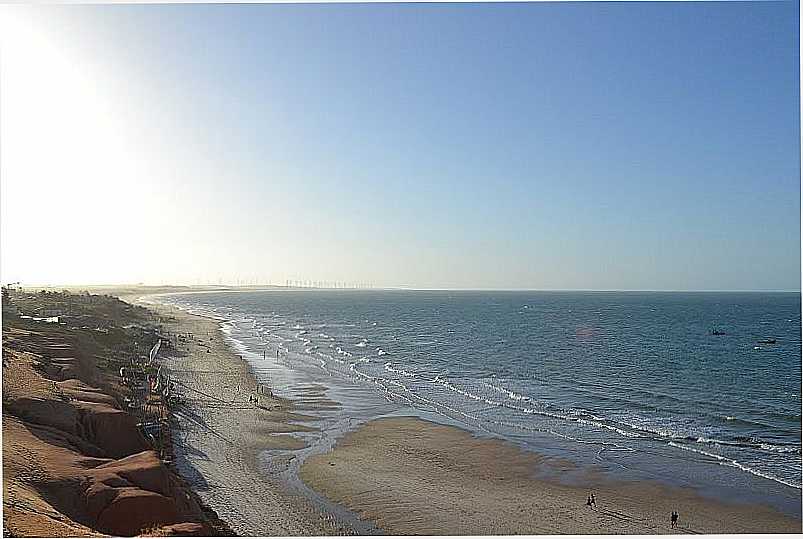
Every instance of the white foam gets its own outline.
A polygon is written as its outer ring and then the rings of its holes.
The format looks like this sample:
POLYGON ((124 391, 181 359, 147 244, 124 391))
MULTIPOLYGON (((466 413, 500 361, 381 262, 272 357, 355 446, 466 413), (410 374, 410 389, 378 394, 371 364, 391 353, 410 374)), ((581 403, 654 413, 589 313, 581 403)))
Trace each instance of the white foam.
POLYGON ((445 379, 436 376, 434 382, 448 389, 471 399, 478 401, 480 401, 493 406, 503 406, 502 403, 487 398, 462 389, 450 383, 445 379))
POLYGON ((397 369, 392 367, 390 362, 384 363, 384 369, 390 372, 404 376, 409 377, 416 377, 417 375, 411 372, 407 371, 403 369, 397 369))
POLYGON ((684 450, 704 455, 715 459, 719 464, 737 468, 753 475, 777 482, 796 489, 801 489, 803 485, 793 483, 764 472, 755 469, 742 464, 735 460, 703 450, 672 442, 667 442, 670 446, 684 450))
POLYGON ((491 384, 484 382, 482 383, 490 388, 507 395, 509 399, 516 401, 532 401, 531 397, 523 395, 518 394, 504 387, 491 384))

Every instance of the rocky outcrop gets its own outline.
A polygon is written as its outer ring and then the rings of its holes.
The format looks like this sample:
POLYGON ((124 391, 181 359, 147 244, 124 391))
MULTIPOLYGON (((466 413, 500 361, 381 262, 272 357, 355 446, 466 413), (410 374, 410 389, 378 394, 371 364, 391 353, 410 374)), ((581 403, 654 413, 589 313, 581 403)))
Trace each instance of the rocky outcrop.
POLYGON ((3 367, 3 494, 5 531, 11 535, 34 536, 91 536, 99 533, 119 536, 148 535, 220 535, 226 528, 205 510, 181 478, 167 467, 150 448, 139 431, 135 417, 120 409, 117 399, 91 382, 103 379, 99 373, 90 371, 89 363, 66 356, 65 351, 79 357, 78 351, 60 342, 37 342, 37 334, 4 331, 3 367), (49 360, 46 354, 49 347, 65 356, 49 360), (21 341, 27 346, 15 347, 21 341))
POLYGON ((81 486, 84 510, 94 528, 113 535, 133 535, 152 527, 181 523, 202 512, 196 501, 186 494, 174 475, 166 468, 153 451, 146 451, 98 466, 86 474, 81 486))
POLYGON ((86 452, 90 456, 105 456, 113 458, 120 458, 147 449, 149 446, 138 430, 136 420, 133 416, 106 403, 21 397, 7 402, 8 410, 21 419, 39 427, 49 427, 62 433, 66 438, 71 440, 76 448, 86 452))

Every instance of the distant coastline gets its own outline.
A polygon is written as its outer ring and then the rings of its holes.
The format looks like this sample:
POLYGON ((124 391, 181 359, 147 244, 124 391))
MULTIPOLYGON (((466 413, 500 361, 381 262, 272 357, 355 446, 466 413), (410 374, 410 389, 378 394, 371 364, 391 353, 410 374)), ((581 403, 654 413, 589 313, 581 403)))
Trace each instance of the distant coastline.
POLYGON ((691 294, 702 293, 768 293, 801 294, 801 290, 765 289, 595 289, 578 288, 574 289, 552 288, 498 288, 492 287, 470 288, 394 286, 380 286, 369 288, 347 288, 304 286, 288 286, 276 284, 237 285, 213 284, 171 285, 111 284, 106 285, 48 284, 23 284, 18 284, 19 289, 29 291, 47 290, 52 291, 68 290, 73 292, 88 291, 99 294, 110 293, 120 296, 129 296, 134 298, 147 295, 155 295, 187 293, 223 292, 273 290, 316 290, 339 291, 422 291, 467 292, 538 292, 549 293, 556 292, 579 293, 687 293, 691 294))

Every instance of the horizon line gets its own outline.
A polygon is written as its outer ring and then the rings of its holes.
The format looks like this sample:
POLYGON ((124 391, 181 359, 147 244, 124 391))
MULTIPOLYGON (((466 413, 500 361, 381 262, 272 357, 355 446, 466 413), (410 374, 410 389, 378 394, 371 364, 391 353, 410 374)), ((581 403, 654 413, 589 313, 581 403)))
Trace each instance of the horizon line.
POLYGON ((17 283, 9 283, 17 285, 21 289, 51 289, 62 288, 67 290, 81 287, 90 288, 121 288, 125 287, 142 288, 190 288, 195 289, 199 292, 206 290, 210 291, 219 290, 244 290, 257 291, 261 289, 306 290, 371 291, 433 291, 456 292, 644 292, 667 293, 801 293, 801 289, 643 289, 547 288, 505 288, 479 287, 471 288, 383 286, 351 288, 347 287, 318 287, 292 286, 273 284, 239 285, 219 284, 155 284, 133 283, 105 284, 45 284, 25 285, 17 283))

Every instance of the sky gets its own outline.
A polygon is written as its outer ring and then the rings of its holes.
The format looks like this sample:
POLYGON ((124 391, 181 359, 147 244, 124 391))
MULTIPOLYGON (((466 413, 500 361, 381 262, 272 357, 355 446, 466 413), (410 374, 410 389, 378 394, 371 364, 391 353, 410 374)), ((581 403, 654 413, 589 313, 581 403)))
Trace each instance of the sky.
POLYGON ((2 198, 0 280, 28 284, 119 284, 285 283, 287 279, 370 283, 378 287, 517 289, 680 290, 801 290, 799 18, 797 2, 594 3, 5 6, 0 10, 0 186, 2 198))

